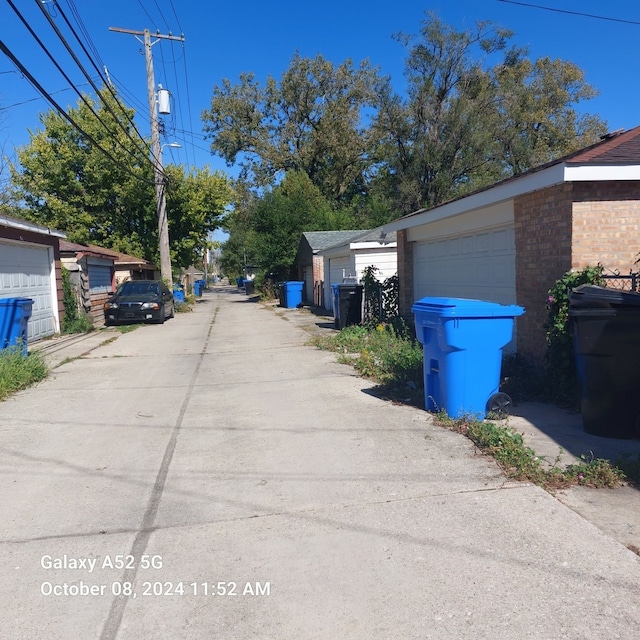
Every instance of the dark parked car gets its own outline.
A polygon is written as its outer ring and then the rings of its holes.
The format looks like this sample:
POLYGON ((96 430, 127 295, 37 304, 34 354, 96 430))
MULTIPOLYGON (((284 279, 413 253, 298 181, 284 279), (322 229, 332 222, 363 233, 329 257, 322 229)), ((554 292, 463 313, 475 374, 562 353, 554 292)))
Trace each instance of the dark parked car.
POLYGON ((111 325, 120 322, 148 322, 163 323, 168 318, 173 318, 175 311, 173 294, 162 281, 154 280, 134 280, 125 282, 119 286, 116 292, 104 305, 105 325, 111 325))

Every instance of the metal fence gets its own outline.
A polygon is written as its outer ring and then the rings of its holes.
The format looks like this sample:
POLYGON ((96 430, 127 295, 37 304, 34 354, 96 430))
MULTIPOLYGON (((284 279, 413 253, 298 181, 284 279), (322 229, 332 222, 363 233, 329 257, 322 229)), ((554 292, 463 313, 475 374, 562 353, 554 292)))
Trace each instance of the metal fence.
POLYGON ((604 274, 602 277, 604 281, 604 286, 610 288, 619 290, 636 292, 640 291, 639 287, 640 285, 640 274, 631 272, 629 274, 625 275, 617 273, 609 274, 604 274))

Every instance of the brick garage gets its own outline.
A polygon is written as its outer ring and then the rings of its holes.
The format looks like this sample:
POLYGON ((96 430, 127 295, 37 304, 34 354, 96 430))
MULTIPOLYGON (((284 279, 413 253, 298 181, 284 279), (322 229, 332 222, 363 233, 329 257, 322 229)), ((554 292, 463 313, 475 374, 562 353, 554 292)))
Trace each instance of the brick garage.
MULTIPOLYGON (((449 295, 453 297, 473 297, 509 304, 516 303, 526 308, 526 314, 517 320, 517 352, 540 362, 545 352, 546 295, 550 287, 568 270, 598 264, 625 273, 634 269, 639 250, 638 235, 640 228, 640 128, 608 136, 602 142, 526 173, 433 209, 419 211, 384 226, 385 231, 398 231, 398 265, 402 316, 410 316, 412 301, 428 295, 449 295), (475 241, 472 268, 455 274, 455 269, 446 270, 447 280, 425 273, 424 265, 428 263, 430 273, 437 274, 437 246, 459 248, 472 246, 475 241), (500 245, 492 246, 481 238, 502 233, 500 245), (487 277, 474 288, 469 286, 483 269, 487 277), (430 262, 420 261, 419 255, 428 255, 430 262), (500 281, 497 288, 489 281, 493 278, 500 281), (501 262, 495 258, 501 251, 504 256, 501 262), (496 265, 504 265, 504 274, 496 265)), ((453 257, 443 258, 454 264, 453 257)), ((462 250, 458 258, 463 264, 462 250)))

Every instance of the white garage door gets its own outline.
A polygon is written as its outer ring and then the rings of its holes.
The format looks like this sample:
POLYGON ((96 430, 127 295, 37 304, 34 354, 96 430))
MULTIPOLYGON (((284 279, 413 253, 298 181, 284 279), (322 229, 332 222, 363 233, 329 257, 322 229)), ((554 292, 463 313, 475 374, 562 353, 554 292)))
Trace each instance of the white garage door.
POLYGON ((514 304, 516 300, 515 271, 515 237, 513 225, 485 231, 447 237, 432 241, 415 242, 414 251, 414 300, 427 296, 438 296, 480 299, 505 304, 514 304))
POLYGON ((57 326, 55 315, 54 280, 53 249, 31 244, 16 244, 0 241, 0 298, 19 297, 25 297, 33 299, 32 315, 28 325, 28 340, 35 340, 54 334, 57 326))
POLYGON ((325 285, 325 307, 329 310, 333 310, 333 300, 334 294, 331 285, 334 284, 342 283, 344 278, 351 275, 350 259, 348 256, 343 258, 332 258, 329 262, 329 278, 325 285))

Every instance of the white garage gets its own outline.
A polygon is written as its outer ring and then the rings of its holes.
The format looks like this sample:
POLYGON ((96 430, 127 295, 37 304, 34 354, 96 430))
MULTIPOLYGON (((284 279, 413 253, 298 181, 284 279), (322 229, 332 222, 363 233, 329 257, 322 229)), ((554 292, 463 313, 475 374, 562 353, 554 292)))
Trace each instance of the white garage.
POLYGON ((59 332, 59 316, 55 259, 55 248, 59 238, 65 235, 25 221, 2 216, 0 220, 0 298, 10 298, 25 297, 33 300, 32 315, 28 324, 28 341, 37 340, 59 332))

